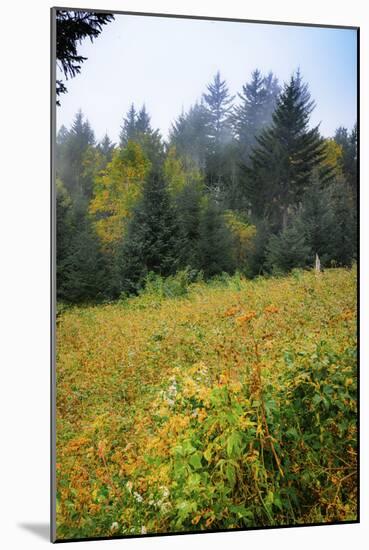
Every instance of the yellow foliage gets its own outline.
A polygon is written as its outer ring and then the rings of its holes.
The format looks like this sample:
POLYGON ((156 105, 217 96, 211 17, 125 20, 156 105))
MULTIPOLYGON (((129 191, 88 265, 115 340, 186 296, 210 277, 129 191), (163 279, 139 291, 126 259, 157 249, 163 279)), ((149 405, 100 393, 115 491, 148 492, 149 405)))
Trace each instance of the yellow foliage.
MULTIPOLYGON (((260 375, 272 387, 285 367, 285 351, 313 353, 318 339, 326 341, 337 355, 356 338, 356 270, 327 269, 317 281, 314 273, 304 272, 298 280, 294 277, 241 281, 239 290, 196 285, 185 300, 162 300, 160 308, 152 307, 140 297, 131 299, 123 305, 119 303, 90 307, 75 307, 61 313, 57 329, 57 486, 58 490, 57 529, 60 538, 77 532, 90 517, 97 518, 89 532, 89 536, 109 536, 111 524, 116 520, 125 534, 131 529, 140 534, 143 524, 148 532, 169 532, 167 517, 172 498, 160 487, 169 487, 171 466, 177 447, 193 427, 203 426, 211 420, 213 392, 228 392, 240 407, 239 429, 257 431, 258 437, 273 441, 267 436, 261 419, 251 420, 249 412, 253 406, 253 398, 245 396, 244 388, 258 381, 260 375), (107 527, 102 527, 112 509, 118 511, 107 527), (261 356, 258 372, 255 367, 257 351, 261 356), (141 524, 134 523, 139 516, 141 524), (158 340, 157 334, 166 335, 158 340)), ((202 461, 203 468, 220 458, 216 440, 223 428, 217 419, 206 428, 210 443, 206 445, 202 461)), ((207 507, 192 511, 189 521, 198 529, 218 524, 207 507)), ((257 450, 249 448, 245 460, 251 479, 260 480, 260 456, 257 450)), ((345 382, 348 389, 354 384, 351 373, 345 382)), ((347 456, 354 456, 354 449, 347 447, 347 456)), ((343 519, 350 514, 341 509, 343 519)))
POLYGON ((176 148, 173 146, 169 148, 163 167, 164 174, 169 190, 174 197, 181 192, 187 184, 202 186, 202 177, 200 171, 188 161, 185 163, 181 158, 177 156, 176 148))
POLYGON ((242 265, 246 263, 248 256, 253 249, 253 240, 256 234, 256 227, 243 220, 241 216, 236 213, 235 211, 229 210, 224 215, 227 225, 233 235, 234 247, 234 252, 237 265, 242 265))
POLYGON ((324 144, 324 150, 326 157, 322 162, 322 166, 333 169, 334 175, 338 176, 342 175, 342 163, 343 151, 342 146, 337 143, 333 138, 326 138, 324 144))
POLYGON ((121 240, 133 208, 141 196, 143 183, 150 168, 150 163, 146 158, 139 144, 129 141, 126 148, 115 150, 111 161, 107 166, 95 179, 94 194, 89 207, 89 212, 94 217, 96 231, 103 244, 108 248, 121 240))
POLYGON ((251 320, 256 317, 256 312, 254 311, 250 311, 245 314, 237 318, 236 319, 236 323, 240 325, 241 325, 251 320))

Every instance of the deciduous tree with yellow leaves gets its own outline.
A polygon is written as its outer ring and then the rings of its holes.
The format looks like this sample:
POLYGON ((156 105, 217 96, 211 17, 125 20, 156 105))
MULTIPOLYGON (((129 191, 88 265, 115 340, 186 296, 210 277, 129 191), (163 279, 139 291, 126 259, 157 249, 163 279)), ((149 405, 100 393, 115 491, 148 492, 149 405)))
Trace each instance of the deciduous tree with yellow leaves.
POLYGON ((112 159, 105 169, 95 178, 93 197, 88 210, 93 217, 96 231, 105 249, 112 249, 122 238, 133 207, 141 196, 143 183, 150 168, 150 163, 143 153, 141 146, 137 143, 130 141, 125 148, 114 151, 112 159))

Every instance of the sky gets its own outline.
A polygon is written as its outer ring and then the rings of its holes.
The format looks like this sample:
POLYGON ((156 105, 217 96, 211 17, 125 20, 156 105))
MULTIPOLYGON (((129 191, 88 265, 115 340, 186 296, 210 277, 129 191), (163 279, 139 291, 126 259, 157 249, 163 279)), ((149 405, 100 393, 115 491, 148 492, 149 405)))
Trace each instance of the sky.
POLYGON ((64 125, 69 128, 77 111, 81 109, 90 122, 99 141, 107 133, 114 142, 118 142, 121 123, 132 102, 139 108, 145 103, 154 128, 158 128, 166 139, 172 122, 198 100, 218 70, 226 81, 231 93, 236 95, 250 78, 252 70, 259 68, 264 74, 272 70, 281 83, 288 80, 293 72, 299 67, 303 78, 308 84, 316 106, 311 118, 311 125, 320 124, 320 131, 324 137, 332 136, 338 126, 352 127, 356 121, 357 95, 356 30, 218 21, 179 19, 160 17, 116 15, 114 21, 106 25, 98 38, 92 44, 88 38, 78 47, 78 52, 88 58, 82 65, 81 74, 65 82, 69 93, 60 96, 61 106, 57 108, 57 127, 64 125))

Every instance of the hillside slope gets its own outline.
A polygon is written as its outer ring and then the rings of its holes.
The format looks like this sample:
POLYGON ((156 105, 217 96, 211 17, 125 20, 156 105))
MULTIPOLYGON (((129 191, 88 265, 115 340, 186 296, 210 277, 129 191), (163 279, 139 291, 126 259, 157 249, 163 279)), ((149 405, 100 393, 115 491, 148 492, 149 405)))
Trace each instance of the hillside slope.
POLYGON ((356 270, 336 269, 319 274, 297 271, 288 277, 250 281, 234 277, 223 284, 194 283, 185 297, 163 299, 151 293, 124 302, 91 307, 72 308, 59 315, 57 333, 57 534, 59 539, 157 532, 169 532, 356 520, 356 270))

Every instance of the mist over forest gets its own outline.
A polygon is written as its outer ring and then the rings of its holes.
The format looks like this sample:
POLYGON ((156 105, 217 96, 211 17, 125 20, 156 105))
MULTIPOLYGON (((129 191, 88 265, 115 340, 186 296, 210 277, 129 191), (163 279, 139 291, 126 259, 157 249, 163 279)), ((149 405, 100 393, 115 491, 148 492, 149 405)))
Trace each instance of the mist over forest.
POLYGON ((134 98, 128 112, 121 116, 119 143, 113 143, 108 135, 98 142, 93 129, 81 110, 77 112, 70 128, 63 126, 58 131, 56 145, 57 229, 57 299, 66 303, 97 302, 115 300, 141 291, 150 280, 176 278, 187 283, 221 277, 238 272, 246 278, 286 273, 295 268, 313 268, 318 257, 322 268, 350 266, 356 261, 357 161, 357 129, 341 127, 337 113, 337 129, 333 137, 326 138, 309 122, 315 103, 299 69, 285 83, 271 72, 264 75, 256 68, 235 97, 231 95, 226 82, 218 71, 202 94, 189 110, 178 114, 166 140, 153 125, 145 105, 136 105, 134 98))

